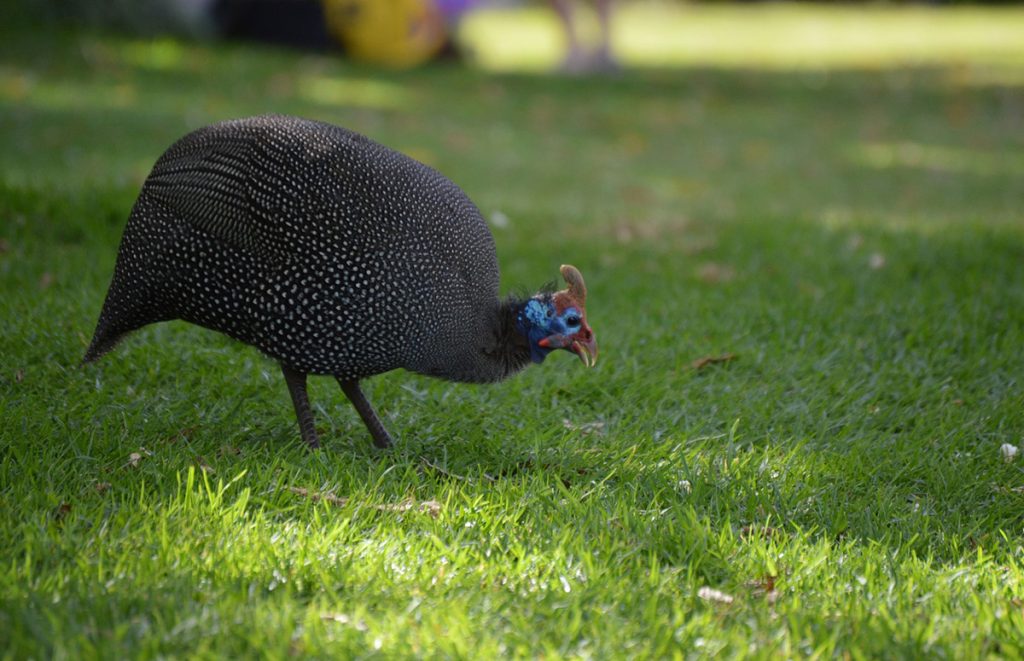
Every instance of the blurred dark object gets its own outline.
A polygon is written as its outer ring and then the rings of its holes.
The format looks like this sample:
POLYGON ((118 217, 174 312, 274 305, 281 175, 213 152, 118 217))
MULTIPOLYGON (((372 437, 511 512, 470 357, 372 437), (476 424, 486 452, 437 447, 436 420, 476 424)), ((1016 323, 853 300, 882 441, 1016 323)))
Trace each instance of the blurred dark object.
MULTIPOLYGON (((251 38, 263 40, 265 25, 255 26, 256 18, 238 17, 235 5, 264 5, 254 9, 259 14, 272 5, 282 8, 268 16, 273 24, 283 24, 281 32, 290 35, 297 20, 287 16, 293 12, 308 17, 320 3, 311 0, 197 0, 0 0, 0 31, 18 30, 22 26, 69 25, 118 30, 139 35, 176 34, 194 37, 209 37, 217 35, 212 17, 214 6, 223 3, 230 6, 227 18, 240 30, 256 35, 251 38)), ((477 5, 505 6, 532 3, 527 0, 436 0, 436 5, 449 21, 477 5)), ((888 5, 979 5, 1006 6, 1022 4, 1022 0, 889 0, 888 5)), ((326 31, 321 23, 319 32, 306 35, 298 46, 324 48, 326 31), (320 46, 308 46, 306 42, 316 44, 320 46)), ((766 0, 685 0, 705 4, 754 3, 766 0)), ((850 5, 874 3, 877 0, 847 0, 850 5)), ((657 0, 667 5, 683 4, 684 0, 657 0)), ((622 5, 654 0, 619 0, 622 5)), ((387 3, 395 0, 374 0, 381 3, 387 3)), ((279 39, 277 33, 271 39, 279 39)), ((293 39, 282 43, 294 43, 293 39)))
POLYGON ((149 36, 164 34, 176 34, 194 37, 212 37, 212 23, 208 12, 214 0, 104 0, 100 2, 93 0, 0 0, 0 20, 5 28, 39 25, 67 25, 125 32, 138 35, 149 36))
POLYGON ((323 51, 338 47, 327 31, 322 3, 318 0, 216 0, 212 12, 215 27, 221 36, 231 39, 249 40, 309 50, 323 51))

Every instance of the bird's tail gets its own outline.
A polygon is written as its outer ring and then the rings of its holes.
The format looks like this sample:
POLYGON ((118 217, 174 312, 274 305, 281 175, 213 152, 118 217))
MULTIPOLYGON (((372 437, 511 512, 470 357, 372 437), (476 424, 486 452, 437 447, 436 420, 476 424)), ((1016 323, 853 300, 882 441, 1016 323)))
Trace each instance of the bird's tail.
POLYGON ((91 342, 81 362, 85 364, 95 361, 103 355, 113 349, 125 335, 127 331, 118 332, 111 329, 105 321, 102 312, 91 342))
POLYGON ((138 205, 134 210, 120 244, 114 272, 92 340, 82 360, 83 364, 93 362, 112 349, 129 333, 148 324, 175 318, 174 306, 171 300, 173 285, 169 276, 166 258, 161 256, 162 242, 155 241, 153 229, 144 227, 146 221, 138 214, 138 205))
POLYGON ((82 360, 82 364, 93 362, 114 348, 127 333, 144 324, 131 324, 129 320, 135 318, 133 301, 136 297, 132 296, 129 288, 125 287, 119 273, 122 269, 119 260, 90 344, 82 360))

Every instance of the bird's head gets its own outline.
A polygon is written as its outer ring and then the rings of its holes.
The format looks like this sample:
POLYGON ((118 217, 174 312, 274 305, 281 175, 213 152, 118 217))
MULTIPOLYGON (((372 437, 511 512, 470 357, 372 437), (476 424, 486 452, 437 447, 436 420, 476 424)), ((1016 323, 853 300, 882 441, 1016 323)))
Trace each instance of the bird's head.
POLYGON ((528 338, 532 362, 541 363, 549 353, 557 349, 563 349, 576 353, 588 368, 596 363, 598 350, 594 333, 587 323, 585 307, 586 289, 583 277, 577 269, 570 265, 563 265, 560 270, 568 285, 567 289, 551 293, 542 293, 529 298, 522 306, 518 314, 517 325, 521 333, 528 338))

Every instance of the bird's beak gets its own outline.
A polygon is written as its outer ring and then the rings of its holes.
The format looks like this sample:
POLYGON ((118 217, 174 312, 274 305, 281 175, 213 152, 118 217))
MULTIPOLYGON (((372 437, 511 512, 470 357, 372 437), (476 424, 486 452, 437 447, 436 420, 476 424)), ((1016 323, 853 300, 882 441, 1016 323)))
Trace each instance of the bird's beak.
POLYGON ((570 336, 557 334, 544 338, 538 342, 539 346, 550 349, 565 349, 576 354, 587 367, 593 367, 596 363, 598 352, 596 340, 592 331, 587 330, 570 336))
POLYGON ((569 348, 572 352, 576 353, 587 367, 592 367, 596 364, 598 352, 597 344, 592 333, 588 339, 574 339, 569 348))

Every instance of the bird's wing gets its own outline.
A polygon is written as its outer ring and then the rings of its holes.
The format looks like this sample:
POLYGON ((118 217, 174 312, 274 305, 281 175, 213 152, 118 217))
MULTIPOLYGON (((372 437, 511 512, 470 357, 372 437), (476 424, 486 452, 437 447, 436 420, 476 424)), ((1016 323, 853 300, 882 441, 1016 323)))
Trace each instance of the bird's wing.
POLYGON ((245 136, 231 137, 219 136, 214 140, 206 139, 199 133, 190 135, 170 148, 158 161, 145 184, 146 192, 175 213, 180 219, 237 248, 263 257, 282 256, 287 253, 287 241, 282 228, 267 214, 253 208, 252 193, 252 142, 245 136))

